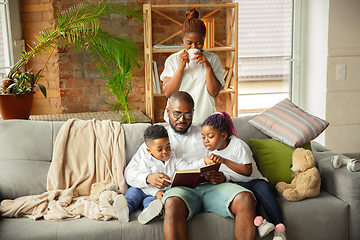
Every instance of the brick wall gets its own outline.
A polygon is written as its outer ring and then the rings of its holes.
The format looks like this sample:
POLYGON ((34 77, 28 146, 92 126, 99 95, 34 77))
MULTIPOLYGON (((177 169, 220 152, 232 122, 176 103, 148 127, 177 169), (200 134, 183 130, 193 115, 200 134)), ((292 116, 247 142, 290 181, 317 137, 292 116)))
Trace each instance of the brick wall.
MULTIPOLYGON (((41 93, 35 94, 33 109, 32 114, 46 114, 69 113, 93 111, 103 111, 108 110, 108 105, 103 102, 114 102, 107 94, 105 87, 105 81, 101 79, 101 75, 97 70, 89 55, 83 50, 76 52, 70 45, 63 49, 56 49, 49 59, 49 63, 43 73, 44 77, 41 79, 40 83, 46 86, 48 94, 47 98, 42 97, 41 93)), ((32 45, 36 40, 33 35, 39 35, 39 32, 45 27, 51 29, 56 24, 55 15, 56 10, 66 10, 71 6, 83 2, 89 2, 85 0, 20 0, 21 16, 23 32, 23 37, 28 45, 32 45)), ((118 36, 131 39, 138 43, 141 50, 143 50, 143 25, 140 21, 135 21, 117 16, 112 16, 100 22, 102 27, 118 36)), ((144 70, 143 68, 133 74, 132 81, 132 90, 129 96, 132 103, 132 108, 141 111, 145 113, 145 99, 144 70)), ((154 43, 163 38, 164 34, 174 32, 174 26, 170 21, 158 18, 154 13, 154 29, 153 27, 154 43)), ((27 67, 38 71, 48 59, 48 55, 43 55, 30 61, 27 67)), ((155 104, 156 108, 156 121, 162 121, 162 116, 166 102, 166 98, 156 98, 155 104)), ((220 12, 215 15, 216 19, 216 31, 223 29, 225 25, 224 13, 220 12)), ((153 59, 158 62, 160 74, 163 69, 163 63, 169 54, 156 54, 153 59)), ((185 12, 186 8, 179 9, 171 13, 179 22, 185 21, 185 12)), ((120 2, 129 5, 137 6, 150 1, 118 0, 113 2, 120 2)), ((217 97, 216 102, 218 110, 224 108, 224 101, 223 97, 217 97)), ((176 0, 170 3, 177 4, 199 3, 199 1, 186 1, 176 0)), ((216 35, 216 41, 223 42, 225 31, 224 34, 216 35)), ((200 3, 232 2, 230 0, 220 1, 213 1, 205 0, 200 3)), ((151 1, 154 4, 169 4, 166 0, 151 1)), ((210 11, 209 9, 198 9, 203 16, 210 11)), ((181 42, 180 37, 174 39, 172 43, 177 43, 181 42)), ((220 54, 221 62, 225 61, 224 56, 220 54)))
MULTIPOLYGON (((48 64, 41 74, 46 76, 40 79, 39 83, 44 85, 46 88, 48 97, 44 98, 40 91, 35 95, 32 113, 35 114, 52 114, 61 113, 60 93, 58 77, 58 62, 59 61, 56 49, 51 56, 44 55, 31 59, 27 66, 28 69, 32 69, 34 71, 39 71, 48 60, 48 64)), ((38 42, 34 36, 34 35, 38 35, 44 27, 50 29, 55 26, 54 9, 53 1, 47 0, 20 0, 20 6, 23 38, 25 39, 26 49, 30 50, 28 45, 33 46, 33 42, 38 42)))

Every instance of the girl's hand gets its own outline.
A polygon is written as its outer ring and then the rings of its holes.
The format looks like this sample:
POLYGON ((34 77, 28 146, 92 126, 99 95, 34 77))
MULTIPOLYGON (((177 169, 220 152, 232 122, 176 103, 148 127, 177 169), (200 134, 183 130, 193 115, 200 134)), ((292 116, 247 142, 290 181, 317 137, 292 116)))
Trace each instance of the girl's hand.
POLYGON ((214 160, 212 160, 208 157, 207 157, 203 158, 203 159, 206 165, 212 165, 216 163, 212 161, 214 160))
POLYGON ((185 69, 184 68, 186 67, 186 63, 189 63, 189 55, 187 51, 183 50, 179 55, 179 68, 185 69))
POLYGON ((196 64, 201 64, 205 67, 211 67, 210 63, 207 60, 204 54, 200 51, 198 52, 196 52, 195 55, 194 59, 196 62, 196 64))
POLYGON ((210 154, 209 158, 215 163, 225 163, 226 159, 225 159, 218 155, 212 154, 210 154))
POLYGON ((155 196, 157 199, 162 200, 164 193, 163 191, 158 191, 155 196))

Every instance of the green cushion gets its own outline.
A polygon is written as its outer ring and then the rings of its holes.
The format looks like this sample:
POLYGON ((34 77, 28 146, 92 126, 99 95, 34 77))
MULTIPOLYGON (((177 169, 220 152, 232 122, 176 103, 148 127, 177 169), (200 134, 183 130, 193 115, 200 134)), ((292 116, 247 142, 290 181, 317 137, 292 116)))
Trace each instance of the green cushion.
MULTIPOLYGON (((276 183, 282 181, 288 183, 290 183, 293 178, 292 173, 290 166, 292 162, 292 153, 294 152, 295 148, 289 146, 276 140, 272 139, 250 139, 249 141, 253 154, 255 160, 260 171, 269 181, 270 187, 275 188, 276 183)), ((309 141, 300 147, 311 150, 311 145, 309 141)))

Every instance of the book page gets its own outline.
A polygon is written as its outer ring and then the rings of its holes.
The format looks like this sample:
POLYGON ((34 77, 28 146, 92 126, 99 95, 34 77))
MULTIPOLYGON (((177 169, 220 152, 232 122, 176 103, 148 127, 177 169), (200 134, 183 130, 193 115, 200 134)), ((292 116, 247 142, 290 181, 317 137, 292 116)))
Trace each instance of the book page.
POLYGON ((175 175, 177 173, 200 173, 200 169, 189 169, 187 170, 179 170, 175 171, 175 175))

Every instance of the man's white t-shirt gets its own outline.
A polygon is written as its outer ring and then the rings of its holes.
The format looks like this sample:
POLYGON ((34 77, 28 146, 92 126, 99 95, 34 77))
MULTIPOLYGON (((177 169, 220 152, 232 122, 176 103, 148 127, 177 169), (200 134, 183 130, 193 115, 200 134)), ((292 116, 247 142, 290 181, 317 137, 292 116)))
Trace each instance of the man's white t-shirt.
MULTIPOLYGON (((214 98, 208 93, 206 86, 206 68, 200 64, 196 64, 196 61, 190 61, 190 63, 187 63, 185 68, 183 74, 180 86, 179 91, 184 91, 189 93, 192 97, 194 101, 195 105, 195 109, 193 119, 193 125, 200 125, 205 119, 216 111, 214 98)), ((159 78, 163 81, 165 77, 173 77, 178 68, 179 64, 179 55, 183 50, 169 56, 165 61, 164 70, 159 78)), ((214 73, 216 77, 223 86, 225 82, 223 76, 223 72, 221 63, 217 55, 213 53, 202 50, 207 60, 211 65, 214 73)), ((168 122, 167 112, 165 110, 164 115, 164 119, 168 122)))

